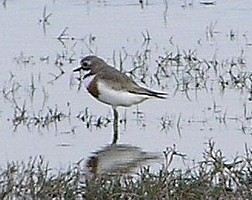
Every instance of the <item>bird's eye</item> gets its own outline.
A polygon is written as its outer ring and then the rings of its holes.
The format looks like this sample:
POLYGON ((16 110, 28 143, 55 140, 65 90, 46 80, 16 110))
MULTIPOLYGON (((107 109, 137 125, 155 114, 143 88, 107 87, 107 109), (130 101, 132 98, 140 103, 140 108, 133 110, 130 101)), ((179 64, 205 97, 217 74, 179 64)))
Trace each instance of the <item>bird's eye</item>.
POLYGON ((90 66, 91 64, 91 62, 89 61, 85 61, 81 63, 83 67, 84 66, 90 66))

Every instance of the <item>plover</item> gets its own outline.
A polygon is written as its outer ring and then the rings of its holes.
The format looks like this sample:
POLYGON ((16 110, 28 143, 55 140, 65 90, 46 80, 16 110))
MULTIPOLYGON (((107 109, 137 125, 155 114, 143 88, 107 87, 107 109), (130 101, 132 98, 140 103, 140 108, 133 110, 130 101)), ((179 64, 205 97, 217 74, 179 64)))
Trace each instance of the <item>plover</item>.
POLYGON ((86 56, 80 61, 81 66, 78 68, 73 70, 74 72, 82 70, 89 71, 84 75, 84 79, 89 79, 87 83, 86 82, 86 87, 89 93, 94 97, 100 101, 107 104, 111 105, 112 107, 116 107, 121 106, 128 107, 132 105, 140 103, 147 99, 152 98, 159 98, 163 99, 166 98, 167 93, 156 92, 140 86, 133 80, 125 74, 120 72, 115 68, 107 64, 105 61, 98 57, 94 56, 86 56))
POLYGON ((167 93, 153 91, 149 89, 139 86, 134 80, 110 65, 106 63, 103 59, 93 55, 90 55, 83 58, 80 63, 80 67, 73 70, 75 72, 83 70, 87 72, 83 78, 87 80, 86 83, 86 87, 89 93, 94 97, 100 101, 106 104, 111 105, 114 111, 114 119, 119 117, 116 108, 119 106, 128 107, 142 102, 145 100, 152 98, 157 98, 164 99, 167 97, 167 93))

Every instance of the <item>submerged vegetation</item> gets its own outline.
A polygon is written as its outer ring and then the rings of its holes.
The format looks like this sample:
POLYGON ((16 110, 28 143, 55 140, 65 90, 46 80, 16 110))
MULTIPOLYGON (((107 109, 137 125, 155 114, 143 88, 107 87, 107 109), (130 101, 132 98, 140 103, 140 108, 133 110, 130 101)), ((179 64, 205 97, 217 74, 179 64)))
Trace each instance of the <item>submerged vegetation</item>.
POLYGON ((225 156, 220 149, 216 149, 214 142, 210 140, 203 154, 203 160, 194 163, 193 167, 182 170, 171 167, 175 156, 185 159, 185 155, 178 152, 173 148, 167 149, 164 153, 164 163, 158 172, 151 172, 150 167, 143 167, 136 173, 124 174, 126 173, 103 173, 92 177, 88 177, 85 172, 85 164, 82 160, 64 171, 55 172, 45 160, 41 157, 32 159, 27 163, 21 162, 9 162, 6 167, 0 170, 0 198, 3 199, 210 199, 251 199, 252 179, 251 169, 252 167, 252 152, 245 147, 245 155, 237 156, 231 161, 227 161, 225 156))
MULTIPOLYGON (((252 73, 248 71, 246 57, 242 49, 238 56, 222 60, 218 60, 216 54, 210 59, 203 58, 198 55, 197 50, 180 50, 178 46, 176 51, 169 51, 165 50, 155 59, 152 58, 150 39, 146 41, 146 37, 151 37, 148 32, 147 36, 144 35, 144 43, 142 48, 132 55, 124 49, 118 53, 113 52, 112 60, 116 67, 139 82, 146 85, 158 87, 166 91, 170 90, 169 97, 174 97, 177 95, 183 95, 190 101, 197 100, 199 94, 204 95, 210 95, 212 102, 207 109, 213 112, 214 116, 214 121, 221 124, 225 124, 229 121, 237 123, 242 133, 251 134, 250 124, 252 119, 250 102, 252 98, 252 73), (219 106, 215 99, 217 93, 224 96, 226 92, 232 91, 235 93, 243 95, 242 115, 236 116, 219 106), (132 66, 129 70, 126 66, 132 66)), ((48 90, 48 85, 53 85, 61 81, 66 77, 67 73, 65 73, 67 65, 77 64, 76 54, 66 50, 61 54, 57 54, 54 59, 47 56, 37 58, 31 55, 27 56, 22 53, 14 59, 18 65, 32 66, 39 65, 51 65, 50 59, 54 61, 53 65, 56 72, 49 72, 46 76, 42 71, 35 75, 36 72, 31 72, 30 81, 23 83, 14 72, 10 72, 9 78, 4 84, 2 91, 3 99, 10 105, 13 110, 13 116, 8 116, 8 121, 12 121, 15 131, 20 125, 24 125, 28 128, 32 127, 43 128, 48 128, 52 125, 56 126, 65 119, 69 120, 73 118, 80 120, 90 130, 94 127, 99 128, 106 127, 113 122, 111 112, 104 115, 94 114, 88 106, 72 114, 72 106, 73 102, 65 102, 64 108, 56 104, 48 106, 49 93, 48 90), (49 75, 49 79, 45 82, 44 77, 49 75), (34 104, 39 104, 39 107, 34 108, 34 104), (66 106, 68 111, 62 111, 66 106)), ((167 113, 167 111, 159 115, 160 123, 160 130, 167 132, 174 129, 180 136, 183 123, 193 123, 197 122, 206 123, 212 119, 197 119, 189 118, 181 113, 167 113)), ((81 90, 84 84, 81 73, 78 77, 71 75, 70 80, 69 87, 75 91, 81 90)), ((138 107, 133 111, 138 127, 145 127, 146 123, 143 112, 138 107)), ((128 121, 126 113, 121 116, 120 122, 126 127, 128 121)), ((87 44, 91 48, 93 40, 91 38, 92 42, 87 44)), ((67 28, 63 31, 67 36, 67 28)), ((71 51, 76 47, 73 44, 71 51)))

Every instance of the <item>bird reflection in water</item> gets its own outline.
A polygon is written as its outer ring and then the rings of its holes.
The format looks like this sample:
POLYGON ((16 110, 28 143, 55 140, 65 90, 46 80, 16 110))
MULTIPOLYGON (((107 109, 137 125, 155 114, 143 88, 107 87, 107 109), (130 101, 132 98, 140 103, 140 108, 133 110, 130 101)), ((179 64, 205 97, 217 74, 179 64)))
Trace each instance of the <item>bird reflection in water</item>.
POLYGON ((140 147, 133 146, 125 144, 113 144, 106 146, 100 150, 93 153, 89 158, 86 163, 87 173, 88 176, 95 177, 98 175, 109 174, 114 174, 131 173, 139 167, 152 163, 162 162, 161 161, 162 156, 157 153, 152 153, 143 151, 140 147))

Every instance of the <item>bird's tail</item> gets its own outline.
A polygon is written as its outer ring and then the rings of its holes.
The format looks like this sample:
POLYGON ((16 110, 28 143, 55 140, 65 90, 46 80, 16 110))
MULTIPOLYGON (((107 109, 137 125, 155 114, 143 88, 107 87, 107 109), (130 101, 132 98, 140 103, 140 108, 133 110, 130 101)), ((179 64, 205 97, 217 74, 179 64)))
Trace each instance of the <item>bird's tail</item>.
POLYGON ((150 96, 151 96, 162 99, 166 99, 168 96, 168 94, 167 93, 152 91, 148 91, 150 92, 150 96))
POLYGON ((129 92, 137 94, 144 95, 151 97, 159 98, 162 99, 166 99, 168 95, 167 93, 154 91, 141 87, 141 88, 136 89, 138 90, 131 91, 129 92))

